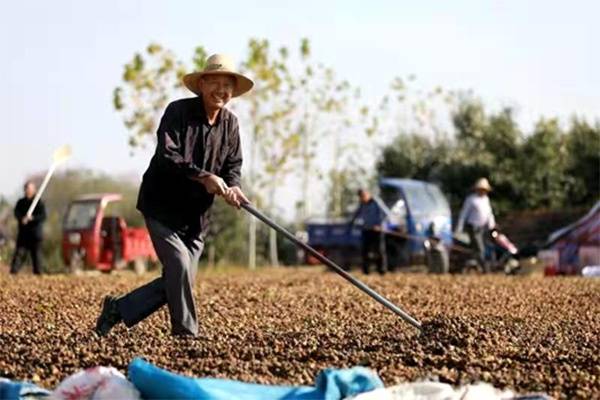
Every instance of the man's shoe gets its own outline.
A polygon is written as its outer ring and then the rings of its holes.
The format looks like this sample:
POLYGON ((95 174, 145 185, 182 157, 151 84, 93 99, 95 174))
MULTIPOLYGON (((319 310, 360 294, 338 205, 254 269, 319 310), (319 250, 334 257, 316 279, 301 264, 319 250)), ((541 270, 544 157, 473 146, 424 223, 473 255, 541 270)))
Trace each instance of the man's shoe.
POLYGON ((118 309, 117 302, 116 303, 117 298, 112 296, 106 296, 103 301, 102 310, 100 315, 97 320, 95 331, 99 336, 106 336, 113 327, 122 320, 122 318, 118 309))

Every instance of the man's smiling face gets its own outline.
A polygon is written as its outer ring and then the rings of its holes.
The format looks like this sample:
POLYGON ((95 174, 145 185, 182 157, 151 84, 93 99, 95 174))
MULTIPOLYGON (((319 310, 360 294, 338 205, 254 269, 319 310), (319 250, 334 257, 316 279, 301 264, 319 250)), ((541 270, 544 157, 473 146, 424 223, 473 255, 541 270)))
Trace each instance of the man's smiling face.
POLYGON ((199 85, 205 107, 209 109, 220 109, 226 105, 231 99, 236 83, 235 78, 230 75, 222 74, 212 74, 204 77, 200 80, 199 85))

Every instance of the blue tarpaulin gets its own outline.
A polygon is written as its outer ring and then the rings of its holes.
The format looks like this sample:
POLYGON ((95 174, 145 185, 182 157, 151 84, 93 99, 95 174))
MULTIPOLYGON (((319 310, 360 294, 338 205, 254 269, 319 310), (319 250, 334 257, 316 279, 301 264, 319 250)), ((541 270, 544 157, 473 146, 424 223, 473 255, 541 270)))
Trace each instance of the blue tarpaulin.
POLYGON ((12 381, 4 378, 0 378, 0 400, 17 400, 24 399, 43 398, 50 395, 50 392, 31 383, 18 381, 12 381))
POLYGON ((140 358, 136 358, 130 364, 128 370, 128 378, 136 387, 145 399, 162 399, 167 398, 207 400, 228 400, 233 398, 243 400, 339 400, 350 396, 380 388, 384 386, 380 378, 372 371, 363 367, 356 367, 348 369, 326 369, 319 373, 316 379, 315 386, 277 386, 248 383, 224 379, 206 378, 190 378, 167 371, 147 362, 140 358))

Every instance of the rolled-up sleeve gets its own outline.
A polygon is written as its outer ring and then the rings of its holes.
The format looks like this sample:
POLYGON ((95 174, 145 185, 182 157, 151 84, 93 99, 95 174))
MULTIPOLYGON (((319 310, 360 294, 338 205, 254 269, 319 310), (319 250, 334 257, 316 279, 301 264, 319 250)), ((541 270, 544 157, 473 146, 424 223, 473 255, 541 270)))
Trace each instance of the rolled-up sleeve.
POLYGON ((221 171, 221 176, 228 186, 236 186, 241 187, 241 169, 243 160, 241 143, 239 131, 239 124, 235 120, 229 136, 228 152, 221 171))
POLYGON ((193 162, 191 158, 186 158, 185 139, 185 127, 181 118, 180 112, 176 106, 170 104, 165 111, 157 131, 157 137, 156 158, 162 166, 173 171, 184 175, 190 178, 200 178, 211 174, 204 170, 193 162))

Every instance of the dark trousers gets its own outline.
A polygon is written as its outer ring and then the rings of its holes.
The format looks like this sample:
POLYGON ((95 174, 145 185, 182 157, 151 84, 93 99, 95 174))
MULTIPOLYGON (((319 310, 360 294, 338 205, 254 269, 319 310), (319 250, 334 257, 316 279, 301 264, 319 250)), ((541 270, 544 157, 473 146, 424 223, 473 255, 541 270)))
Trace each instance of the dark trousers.
POLYGON ((193 238, 186 238, 172 230, 160 222, 150 218, 146 218, 146 224, 157 255, 163 267, 162 276, 136 289, 119 299, 117 303, 121 315, 125 324, 130 327, 145 319, 164 305, 168 305, 173 335, 198 335, 198 324, 193 292, 197 269, 197 265, 204 246, 202 238, 197 236, 193 238))
POLYGON ((382 245, 380 232, 364 229, 366 230, 362 230, 362 268, 364 273, 367 274, 370 272, 370 267, 371 263, 375 263, 378 272, 383 274, 385 271, 383 267, 382 245))
POLYGON ((485 236, 488 232, 487 228, 483 227, 477 227, 469 224, 465 227, 468 229, 466 229, 470 239, 470 245, 476 255, 477 260, 480 265, 484 271, 488 272, 488 267, 485 258, 485 236))
POLYGON ((41 247, 42 241, 38 239, 31 240, 17 240, 16 248, 12 259, 10 273, 15 274, 19 272, 28 254, 29 253, 33 267, 33 273, 37 275, 41 274, 43 267, 42 265, 43 261, 41 251, 41 247))
POLYGON ((388 272, 394 272, 399 267, 409 265, 410 261, 410 255, 407 247, 408 245, 407 240, 390 235, 386 235, 384 240, 385 248, 383 254, 385 256, 384 269, 388 272))

